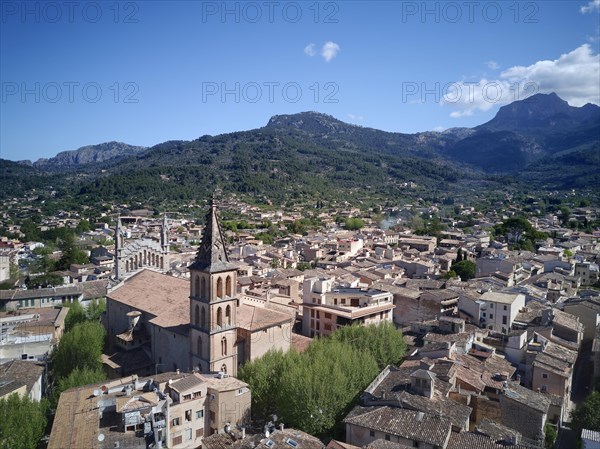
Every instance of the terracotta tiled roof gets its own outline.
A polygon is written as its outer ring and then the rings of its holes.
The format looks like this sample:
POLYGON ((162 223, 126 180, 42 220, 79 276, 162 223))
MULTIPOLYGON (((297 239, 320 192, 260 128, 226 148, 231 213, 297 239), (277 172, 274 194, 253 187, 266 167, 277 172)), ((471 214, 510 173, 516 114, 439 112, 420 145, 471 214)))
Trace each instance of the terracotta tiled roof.
POLYGON ((0 365, 0 398, 20 388, 25 385, 29 394, 33 386, 43 373, 45 368, 44 365, 29 361, 13 360, 0 365))
POLYGON ((385 406, 387 407, 357 407, 351 413, 352 416, 347 417, 344 421, 345 423, 379 431, 409 439, 434 445, 445 447, 451 432, 452 423, 448 419, 434 415, 425 413, 421 415, 416 411, 385 406))
POLYGON ((292 316, 287 314, 270 309, 261 307, 257 307, 244 304, 237 308, 237 325, 239 327, 252 332, 277 325, 286 323, 292 321, 292 316))
POLYGON ((508 446, 511 449, 530 449, 529 446, 524 446, 520 444, 512 445, 508 445, 501 441, 498 443, 492 439, 484 435, 467 432, 457 433, 453 432, 448 443, 447 449, 507 449, 508 446))
POLYGON ((144 269, 128 279, 120 286, 112 290, 107 296, 112 299, 155 316, 151 322, 165 328, 169 327, 188 326, 190 321, 189 312, 189 281, 144 269))

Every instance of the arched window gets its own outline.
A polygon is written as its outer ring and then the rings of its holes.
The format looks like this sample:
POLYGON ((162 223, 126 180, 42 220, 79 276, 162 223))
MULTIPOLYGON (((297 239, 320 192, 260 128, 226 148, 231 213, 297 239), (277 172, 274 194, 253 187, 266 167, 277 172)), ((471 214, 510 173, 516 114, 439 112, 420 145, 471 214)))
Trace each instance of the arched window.
POLYGON ((225 336, 221 338, 221 348, 222 356, 226 356, 227 354, 227 340, 225 336))
POLYGON ((155 266, 155 254, 153 253, 151 253, 151 265, 154 266, 155 266))
POLYGON ((129 264, 130 266, 128 259, 125 263, 125 271, 127 272, 131 271, 130 270, 129 264))
POLYGON ((147 265, 147 252, 145 249, 143 252, 143 264, 146 265, 147 265))
POLYGON ((202 307, 201 312, 201 327, 203 328, 207 328, 208 326, 206 322, 206 312, 204 307, 202 307))
POLYGON ((200 276, 196 276, 195 278, 194 285, 194 294, 195 296, 199 296, 200 294, 200 276))
POLYGON ((164 269, 164 259, 161 255, 160 260, 160 268, 163 269, 164 269))
POLYGON ((198 336, 197 341, 197 355, 201 357, 202 355, 202 340, 201 336, 198 336))
POLYGON ((231 325, 231 308, 228 304, 225 311, 225 314, 227 325, 231 325))
POLYGON ((231 276, 227 276, 226 281, 226 295, 230 297, 232 296, 232 281, 231 276))
POLYGON ((201 282, 200 296, 203 298, 206 298, 206 281, 204 277, 202 277, 201 282))
POLYGON ((227 369, 226 364, 223 364, 221 368, 221 372, 224 372, 222 373, 227 374, 227 369))
POLYGON ((223 282, 221 277, 220 276, 217 280, 217 296, 218 298, 222 298, 223 296, 223 282))
POLYGON ((195 307, 194 320, 194 324, 197 326, 199 326, 200 322, 200 312, 199 307, 197 304, 195 307))
POLYGON ((221 327, 222 325, 222 308, 220 307, 218 307, 217 312, 217 326, 221 327))

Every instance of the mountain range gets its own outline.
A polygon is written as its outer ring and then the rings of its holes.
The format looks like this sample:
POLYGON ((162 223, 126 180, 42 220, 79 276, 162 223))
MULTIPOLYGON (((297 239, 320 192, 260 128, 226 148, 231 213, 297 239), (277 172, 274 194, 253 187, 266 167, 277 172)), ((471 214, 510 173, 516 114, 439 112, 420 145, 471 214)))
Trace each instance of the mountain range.
MULTIPOLYGON (((586 188, 600 190, 600 107, 590 104, 574 108, 555 94, 538 94, 502 107, 492 120, 473 128, 452 128, 445 131, 408 134, 389 132, 348 124, 330 116, 316 112, 272 116, 264 128, 213 136, 204 136, 192 141, 169 141, 147 148, 115 142, 88 146, 34 162, 15 163, 0 161, 3 176, 19 176, 33 179, 14 183, 15 187, 26 188, 42 175, 57 185, 68 184, 71 194, 82 197, 130 199, 145 201, 194 198, 218 185, 221 189, 283 201, 306 194, 344 197, 357 191, 395 196, 411 182, 427 189, 443 191, 471 185, 499 189, 508 182, 523 182, 531 188, 550 189, 586 188), (62 176, 48 178, 52 172, 62 176)), ((0 195, 17 195, 9 188, 0 190, 0 195)))

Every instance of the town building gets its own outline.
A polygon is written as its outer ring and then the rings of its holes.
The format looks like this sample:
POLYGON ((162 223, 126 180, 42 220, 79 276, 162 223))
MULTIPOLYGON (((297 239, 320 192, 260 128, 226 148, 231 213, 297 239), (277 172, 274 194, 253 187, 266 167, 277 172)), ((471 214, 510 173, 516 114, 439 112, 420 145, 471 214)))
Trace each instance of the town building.
POLYGON ((378 324, 385 321, 392 323, 393 319, 393 311, 394 307, 392 294, 381 290, 362 288, 344 288, 334 286, 334 278, 309 278, 304 280, 303 287, 303 319, 302 323, 303 335, 313 337, 328 335, 340 327, 353 324, 378 324))
POLYGON ((500 332, 507 333, 511 328, 516 317, 519 312, 525 305, 525 295, 521 294, 515 294, 495 292, 490 291, 483 294, 479 299, 482 305, 480 311, 480 322, 482 326, 500 332))
POLYGON ((70 389, 61 393, 47 449, 113 448, 144 449, 148 447, 160 447, 179 448, 200 447, 204 437, 224 430, 228 426, 240 426, 249 424, 251 395, 250 391, 244 382, 224 374, 203 375, 196 373, 169 372, 146 378, 130 377, 70 389))
POLYGON ((0 400, 4 399, 13 394, 17 394, 21 397, 27 397, 33 401, 40 401, 46 388, 46 371, 45 364, 26 360, 13 360, 0 364, 0 400))

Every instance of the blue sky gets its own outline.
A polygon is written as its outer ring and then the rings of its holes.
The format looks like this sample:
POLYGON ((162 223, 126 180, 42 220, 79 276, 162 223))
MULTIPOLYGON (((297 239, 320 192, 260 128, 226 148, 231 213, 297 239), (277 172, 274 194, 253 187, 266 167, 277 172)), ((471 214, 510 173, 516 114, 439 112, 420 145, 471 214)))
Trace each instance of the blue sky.
POLYGON ((500 106, 534 93, 555 91, 573 106, 600 102, 599 12, 600 0, 523 2, 356 2, 143 2, 1 2, 0 78, 2 90, 0 109, 0 158, 15 160, 50 157, 61 151, 113 140, 148 146, 172 139, 191 140, 206 134, 212 135, 264 126, 272 115, 312 110, 327 113, 347 122, 380 129, 407 133, 481 124, 494 116, 500 106))

